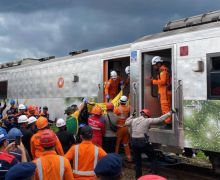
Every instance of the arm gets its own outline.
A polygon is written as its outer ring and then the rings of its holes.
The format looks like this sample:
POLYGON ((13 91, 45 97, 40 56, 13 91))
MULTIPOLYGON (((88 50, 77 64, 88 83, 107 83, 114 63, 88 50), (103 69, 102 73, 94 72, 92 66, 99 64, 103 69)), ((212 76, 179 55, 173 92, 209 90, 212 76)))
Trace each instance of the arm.
POLYGON ((102 148, 98 148, 98 152, 99 152, 98 156, 98 160, 99 160, 103 157, 107 155, 107 154, 102 148))
POLYGON ((24 146, 22 142, 21 143, 21 144, 17 146, 21 151, 21 162, 27 162, 27 160, 26 151, 24 146))
POLYGON ((71 166, 68 160, 64 158, 64 167, 65 167, 63 179, 66 180, 74 180, 74 179, 71 166))
POLYGON ((164 121, 165 120, 170 116, 172 115, 172 112, 171 111, 165 114, 160 117, 156 118, 148 118, 147 122, 150 124, 157 124, 164 121))
POLYGON ((166 71, 162 71, 160 74, 160 79, 156 80, 153 80, 152 84, 153 83, 155 85, 166 85, 167 83, 167 79, 168 73, 166 71))
POLYGON ((75 152, 75 146, 73 145, 67 152, 64 156, 66 158, 70 161, 73 160, 75 152))
POLYGON ((33 135, 30 142, 31 154, 34 160, 36 158, 35 155, 34 141, 34 137, 36 136, 33 135))
POLYGON ((57 136, 56 145, 56 150, 58 154, 63 156, 64 154, 62 146, 57 136))
POLYGON ((105 95, 109 94, 109 92, 108 91, 111 84, 111 79, 109 80, 108 81, 105 86, 105 95))
POLYGON ((126 119, 125 124, 125 125, 130 126, 131 126, 131 124, 134 118, 132 117, 134 116, 130 116, 130 117, 126 119))

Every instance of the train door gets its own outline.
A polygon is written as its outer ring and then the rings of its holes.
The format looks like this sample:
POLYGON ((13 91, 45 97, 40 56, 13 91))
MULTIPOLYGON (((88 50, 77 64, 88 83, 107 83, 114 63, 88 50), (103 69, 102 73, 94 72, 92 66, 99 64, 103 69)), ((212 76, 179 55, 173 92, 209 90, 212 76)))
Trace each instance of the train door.
MULTIPOLYGON (((128 77, 126 73, 125 72, 125 68, 128 66, 130 66, 130 57, 121 57, 123 58, 119 58, 107 60, 104 61, 104 70, 103 75, 104 85, 104 89, 103 96, 106 102, 105 93, 105 86, 109 79, 110 79, 110 75, 111 71, 116 71, 118 76, 122 79, 123 82, 127 82, 126 81, 128 77)), ((124 95, 129 96, 130 90, 130 85, 124 87, 123 92, 124 95)), ((120 91, 120 88, 119 89, 120 91)))
MULTIPOLYGON (((172 51, 171 49, 162 49, 164 50, 160 50, 148 52, 142 54, 142 104, 142 108, 149 108, 152 114, 152 117, 158 117, 162 115, 161 105, 160 100, 160 95, 158 92, 158 85, 153 85, 152 83, 152 79, 160 79, 160 73, 159 69, 154 69, 152 65, 152 58, 156 56, 160 56, 163 61, 163 64, 167 67, 169 74, 170 85, 167 84, 167 92, 166 97, 167 95, 167 100, 170 104, 170 107, 172 107, 172 90, 171 81, 172 71, 171 67, 172 51)), ((164 124, 162 123, 158 125, 155 126, 161 126, 164 124)), ((171 128, 172 127, 168 128, 171 129, 171 128)))

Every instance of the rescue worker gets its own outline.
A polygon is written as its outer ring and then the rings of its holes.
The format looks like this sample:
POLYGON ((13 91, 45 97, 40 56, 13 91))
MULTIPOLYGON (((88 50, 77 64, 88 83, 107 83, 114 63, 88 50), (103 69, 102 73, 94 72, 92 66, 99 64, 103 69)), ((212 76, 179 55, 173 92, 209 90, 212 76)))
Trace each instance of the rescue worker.
POLYGON ((117 139, 116 140, 116 145, 115 152, 118 153, 119 153, 119 147, 121 142, 122 142, 124 147, 126 156, 128 161, 131 162, 131 155, 129 145, 129 135, 128 128, 125 124, 126 119, 129 117, 130 111, 130 107, 126 105, 127 101, 127 97, 125 96, 121 96, 120 101, 120 105, 114 109, 114 113, 118 116, 117 124, 118 128, 116 134, 117 139))
POLYGON ((71 107, 67 107, 67 109, 66 109, 64 114, 67 114, 66 123, 67 131, 71 133, 75 136, 77 135, 78 131, 78 121, 75 115, 73 114, 75 113, 77 108, 71 107))
POLYGON ((86 125, 87 126, 82 127, 81 129, 81 133, 80 135, 83 141, 79 144, 77 145, 73 145, 65 155, 65 157, 71 161, 72 159, 73 161, 73 174, 75 179, 78 180, 94 180, 96 179, 95 175, 94 170, 98 161, 103 157, 107 154, 106 153, 102 148, 98 147, 92 143, 92 141, 93 131, 91 127, 86 125))
POLYGON ((123 81, 121 81, 120 76, 119 78, 116 71, 111 71, 110 76, 110 78, 107 83, 105 87, 105 95, 107 103, 109 101, 110 101, 116 97, 119 92, 119 89, 120 85, 123 85, 123 81))
POLYGON ((19 104, 18 109, 19 113, 18 111, 17 117, 21 116, 22 115, 27 115, 26 110, 26 106, 22 104, 19 104))
POLYGON ((33 134, 27 127, 28 123, 28 119, 26 115, 21 115, 20 117, 19 115, 18 122, 19 126, 21 131, 23 135, 22 140, 22 144, 23 142, 24 146, 27 150, 30 155, 31 153, 30 146, 30 142, 31 138, 33 135, 33 134))
POLYGON ((36 117, 32 116, 28 118, 28 128, 34 135, 37 131, 36 122, 37 121, 36 117))
POLYGON ((149 141, 148 134, 150 127, 151 124, 157 124, 164 121, 166 119, 170 116, 171 116, 172 112, 171 111, 158 118, 151 118, 151 113, 149 109, 144 109, 140 112, 141 116, 136 118, 135 119, 134 114, 127 119, 125 123, 127 126, 131 127, 132 132, 131 133, 132 141, 131 139, 132 148, 134 155, 135 162, 136 168, 135 166, 136 174, 136 178, 138 178, 143 175, 142 174, 142 161, 141 154, 144 153, 148 156, 149 160, 152 162, 151 166, 151 170, 154 171, 156 170, 156 163, 155 154, 152 146, 149 141))
POLYGON ((91 115, 88 120, 88 125, 92 128, 93 132, 93 136, 92 141, 95 145, 102 147, 102 140, 105 133, 105 125, 104 123, 105 121, 102 115, 102 111, 101 107, 97 106, 94 106, 91 111, 91 115))
POLYGON ((47 118, 48 122, 50 120, 49 117, 48 107, 46 106, 43 107, 43 112, 40 113, 40 116, 42 116, 46 118, 47 118))
POLYGON ((28 118, 32 116, 36 118, 40 117, 39 116, 39 115, 36 110, 34 106, 30 105, 29 107, 28 105, 28 109, 27 116, 28 118))
MULTIPOLYGON (((160 101, 161 108, 162 114, 165 114, 171 110, 170 93, 168 89, 168 86, 170 86, 170 79, 169 70, 165 65, 163 62, 162 58, 160 56, 156 56, 152 58, 152 63, 154 70, 159 70, 159 73, 157 79, 152 79, 152 84, 158 86, 158 93, 160 101)), ((169 117, 165 120, 167 127, 171 127, 172 119, 173 118, 169 117)))
POLYGON ((16 115, 18 112, 18 110, 16 106, 15 105, 15 100, 11 99, 10 101, 10 105, 11 105, 9 109, 13 115, 16 115))
MULTIPOLYGON (((31 152, 33 159, 39 158, 43 153, 44 152, 44 148, 40 145, 40 137, 44 131, 44 130, 48 129, 48 120, 44 117, 39 117, 36 122, 36 124, 38 131, 37 133, 33 135, 30 142, 31 152)), ((55 147, 56 151, 59 155, 64 155, 63 151, 62 146, 58 138, 56 136, 56 143, 55 147)))
POLYGON ((125 72, 127 76, 127 77, 125 81, 123 91, 123 95, 127 96, 128 97, 129 97, 130 91, 130 66, 128 66, 125 68, 125 72))
POLYGON ((66 153, 72 145, 76 143, 74 138, 73 134, 67 131, 66 128, 66 124, 65 120, 60 118, 61 119, 58 119, 56 123, 56 127, 60 129, 59 130, 56 134, 60 141, 62 145, 64 153, 66 153))
POLYGON ((37 159, 35 161, 37 167, 35 173, 35 180, 41 180, 45 179, 45 180, 49 179, 58 180, 74 180, 73 176, 71 166, 69 162, 65 157, 57 155, 55 149, 57 138, 53 131, 52 131, 48 129, 42 132, 40 137, 39 144, 44 150, 43 154, 37 159))
POLYGON ((111 103, 106 103, 106 108, 107 112, 104 116, 105 124, 105 134, 103 140, 103 148, 107 153, 111 153, 115 152, 116 139, 117 123, 118 117, 113 113, 114 107, 115 106, 111 103), (112 127, 113 125, 113 129, 112 127))

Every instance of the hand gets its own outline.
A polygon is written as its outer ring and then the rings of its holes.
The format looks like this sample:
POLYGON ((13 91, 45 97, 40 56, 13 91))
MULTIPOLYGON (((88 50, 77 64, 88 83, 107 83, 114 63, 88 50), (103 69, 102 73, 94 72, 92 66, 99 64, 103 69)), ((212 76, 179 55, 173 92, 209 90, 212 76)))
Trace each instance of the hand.
POLYGON ((121 91, 124 87, 124 85, 121 85, 120 87, 121 91))
POLYGON ((136 112, 135 110, 132 114, 133 117, 136 116, 136 112))
POLYGON ((171 110, 173 114, 174 113, 177 113, 178 112, 177 108, 175 108, 171 110))
POLYGON ((109 95, 107 93, 106 98, 107 100, 110 99, 109 95))
POLYGON ((25 148, 22 142, 19 144, 21 145, 17 145, 18 149, 19 149, 23 152, 25 152, 25 148))
POLYGON ((13 143, 8 144, 5 149, 5 151, 9 151, 10 149, 15 147, 15 142, 11 142, 13 143))

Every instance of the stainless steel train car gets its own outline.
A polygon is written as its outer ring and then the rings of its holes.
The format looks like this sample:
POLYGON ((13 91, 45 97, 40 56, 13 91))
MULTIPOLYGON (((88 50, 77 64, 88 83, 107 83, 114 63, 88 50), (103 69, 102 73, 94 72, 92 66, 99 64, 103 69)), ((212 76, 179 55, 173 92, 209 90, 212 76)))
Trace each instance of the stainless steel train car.
POLYGON ((47 105, 54 118, 63 117, 64 108, 74 102, 79 102, 82 97, 89 97, 99 102, 103 102, 103 87, 109 76, 111 70, 116 70, 122 78, 126 76, 124 70, 126 66, 130 65, 130 94, 131 110, 139 110, 146 107, 152 111, 154 117, 161 115, 160 105, 158 100, 156 87, 151 84, 150 77, 154 75, 151 66, 151 60, 153 56, 160 56, 165 60, 171 71, 172 81, 172 107, 178 109, 178 113, 172 117, 172 129, 168 130, 155 127, 150 130, 150 142, 157 143, 163 145, 182 148, 185 147, 198 149, 202 149, 208 153, 215 167, 219 167, 220 157, 220 76, 220 13, 218 11, 170 22, 164 28, 163 32, 143 37, 129 44, 114 47, 61 58, 57 58, 42 62, 38 61, 34 63, 17 65, 12 67, 1 67, 0 72, 1 98, 16 99, 19 103, 26 102, 26 104, 36 104, 39 106, 47 105))

